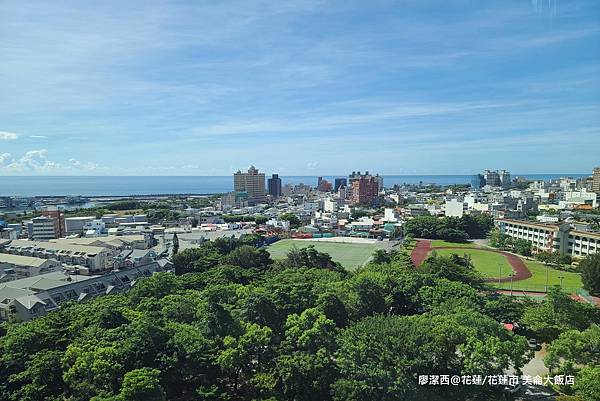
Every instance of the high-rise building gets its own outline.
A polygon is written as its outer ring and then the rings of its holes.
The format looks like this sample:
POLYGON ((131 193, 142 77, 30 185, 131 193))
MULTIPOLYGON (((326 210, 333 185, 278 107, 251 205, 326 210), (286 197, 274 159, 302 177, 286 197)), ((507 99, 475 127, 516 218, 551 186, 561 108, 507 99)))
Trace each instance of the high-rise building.
POLYGON ((477 174, 473 176, 471 180, 471 187, 474 189, 480 189, 487 184, 486 183, 484 176, 481 174, 477 174))
POLYGON ((372 204, 377 199, 379 191, 379 183, 376 177, 368 174, 368 172, 364 175, 360 175, 360 171, 358 174, 353 174, 350 179, 352 192, 351 199, 352 204, 366 204, 364 205, 372 204))
POLYGON ((323 179, 320 177, 319 176, 318 187, 317 185, 317 190, 323 192, 331 192, 333 188, 332 184, 327 180, 323 179))
POLYGON ((263 203, 266 201, 265 186, 265 174, 260 172, 252 165, 245 174, 238 170, 234 175, 234 192, 245 192, 248 196, 248 203, 251 205, 255 205, 259 203, 263 203))
POLYGON ((509 172, 505 170, 500 170, 499 169, 498 174, 500 181, 500 183, 503 188, 509 188, 511 184, 511 176, 509 172))
POLYGON ((509 188, 511 185, 511 175, 508 171, 504 170, 485 170, 482 176, 479 174, 473 177, 472 182, 473 188, 478 188, 478 183, 480 188, 485 185, 496 187, 509 188))
POLYGON ((592 190, 593 192, 600 193, 600 167, 597 167, 593 169, 592 186, 592 190))
POLYGON ((279 178, 278 174, 272 174, 272 177, 267 180, 267 183, 268 193, 275 198, 281 197, 282 193, 282 182, 281 178, 279 178))
POLYGON ((341 186, 347 187, 347 179, 345 178, 335 178, 334 183, 334 191, 337 192, 341 186))
POLYGON ((384 187, 384 179, 382 175, 376 174, 375 177, 378 183, 378 190, 379 192, 383 191, 384 187))
POLYGON ((64 214, 56 207, 49 207, 45 210, 41 212, 42 216, 47 217, 52 219, 54 224, 54 228, 55 238, 65 237, 65 221, 64 214))
POLYGON ((486 184, 486 185, 491 186, 498 187, 502 186, 499 173, 497 171, 485 170, 484 173, 484 177, 486 184))

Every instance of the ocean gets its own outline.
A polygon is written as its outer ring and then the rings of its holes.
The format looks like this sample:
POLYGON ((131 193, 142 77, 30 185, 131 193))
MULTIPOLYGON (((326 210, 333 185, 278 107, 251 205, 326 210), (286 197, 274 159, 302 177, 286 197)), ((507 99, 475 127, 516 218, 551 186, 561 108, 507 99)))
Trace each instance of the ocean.
MULTIPOLYGON (((35 196, 117 196, 140 195, 178 194, 212 194, 233 191, 233 180, 232 176, 98 176, 0 176, 0 196, 22 196, 26 197, 35 196)), ((472 175, 384 175, 384 187, 390 187, 396 184, 430 184, 434 183, 439 185, 466 184, 471 182, 472 175)), ((281 176, 283 185, 304 183, 313 186, 317 185, 317 176, 281 176)), ((514 174, 513 177, 520 176, 536 180, 548 180, 567 176, 577 178, 586 176, 586 174, 514 174)), ((332 182, 336 176, 322 176, 332 182)))

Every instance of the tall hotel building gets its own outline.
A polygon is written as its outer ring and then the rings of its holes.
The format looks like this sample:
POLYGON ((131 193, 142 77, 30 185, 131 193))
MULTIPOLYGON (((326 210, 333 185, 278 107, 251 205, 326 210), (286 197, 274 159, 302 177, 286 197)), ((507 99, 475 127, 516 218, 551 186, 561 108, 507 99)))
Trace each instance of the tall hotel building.
POLYGON ((358 173, 354 172, 349 177, 351 192, 351 203, 354 204, 370 205, 378 198, 379 192, 379 182, 378 177, 370 175, 367 171, 363 176, 359 171, 358 173))
POLYGON ((267 180, 268 182, 268 192, 273 198, 277 198, 281 196, 282 194, 282 182, 281 178, 279 178, 278 174, 272 174, 272 177, 267 180))
POLYGON ((233 174, 234 180, 234 191, 237 193, 246 193, 248 197, 248 205, 254 205, 266 202, 265 183, 265 174, 260 172, 252 165, 245 174, 239 170, 233 174))

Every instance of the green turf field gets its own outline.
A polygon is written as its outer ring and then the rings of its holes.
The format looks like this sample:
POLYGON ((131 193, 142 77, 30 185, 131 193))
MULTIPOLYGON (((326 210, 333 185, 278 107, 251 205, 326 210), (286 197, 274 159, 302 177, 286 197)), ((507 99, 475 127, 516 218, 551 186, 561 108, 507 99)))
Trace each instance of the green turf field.
POLYGON ((434 249, 430 252, 435 252, 439 255, 447 256, 454 253, 462 256, 466 253, 471 254, 471 260, 475 268, 485 277, 500 277, 508 277, 512 271, 512 269, 505 256, 497 253, 483 250, 469 249, 434 249))
MULTIPOLYGON (((546 282, 546 266, 537 261, 524 260, 526 264, 533 276, 529 279, 513 282, 513 290, 536 291, 544 291, 546 282)), ((559 276, 563 277, 562 284, 564 291, 572 293, 575 292, 582 287, 581 278, 580 273, 566 272, 549 268, 548 270, 549 286, 560 285, 560 281, 559 276)), ((511 283, 496 283, 495 285, 501 288, 509 289, 511 283)))
POLYGON ((431 247, 479 247, 479 245, 475 243, 471 242, 461 243, 448 242, 443 240, 432 240, 431 243, 431 247))
POLYGON ((368 261, 377 245, 367 244, 341 243, 318 241, 284 239, 271 245, 266 248, 273 259, 282 259, 292 247, 302 248, 314 245, 315 249, 321 252, 328 253, 334 261, 338 262, 347 269, 353 270, 363 265, 368 261))

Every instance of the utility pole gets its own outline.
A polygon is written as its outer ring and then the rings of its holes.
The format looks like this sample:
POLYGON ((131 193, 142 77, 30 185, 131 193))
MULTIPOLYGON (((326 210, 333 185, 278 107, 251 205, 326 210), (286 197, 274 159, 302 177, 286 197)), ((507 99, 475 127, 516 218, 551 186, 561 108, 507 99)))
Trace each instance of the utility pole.
POLYGON ((562 282, 564 277, 562 276, 558 276, 558 277, 560 281, 560 287, 562 291, 562 282))
POLYGON ((512 298, 513 294, 513 279, 514 273, 511 273, 510 276, 510 295, 512 298))
POLYGON ((499 263, 499 267, 498 284, 500 288, 501 281, 502 269, 502 265, 503 264, 499 263))

